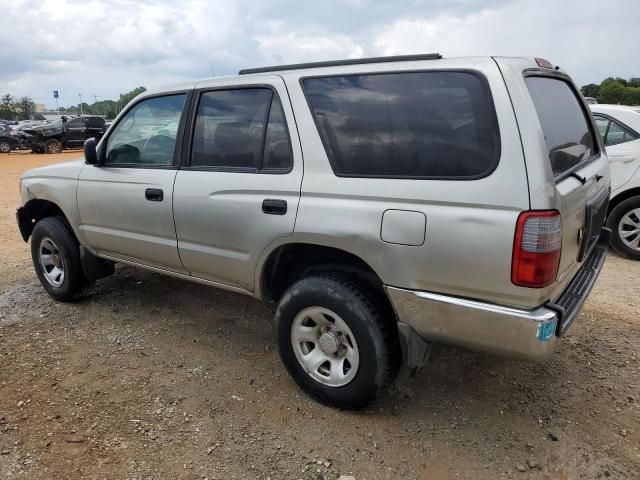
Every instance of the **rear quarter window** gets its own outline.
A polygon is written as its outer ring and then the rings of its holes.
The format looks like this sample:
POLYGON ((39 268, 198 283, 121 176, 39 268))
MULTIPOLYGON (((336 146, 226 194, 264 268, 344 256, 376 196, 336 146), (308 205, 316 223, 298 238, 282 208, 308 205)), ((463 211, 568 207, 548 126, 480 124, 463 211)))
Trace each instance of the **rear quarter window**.
POLYGON ((406 72, 306 78, 302 80, 303 88, 334 172, 340 176, 400 178, 470 179, 484 177, 496 168, 500 154, 500 143, 497 119, 490 91, 483 77, 472 72, 442 71, 406 72))
POLYGON ((524 78, 535 107, 544 136, 551 166, 554 176, 559 176, 591 158, 598 151, 594 133, 575 91, 568 82, 555 78, 536 76, 524 78))

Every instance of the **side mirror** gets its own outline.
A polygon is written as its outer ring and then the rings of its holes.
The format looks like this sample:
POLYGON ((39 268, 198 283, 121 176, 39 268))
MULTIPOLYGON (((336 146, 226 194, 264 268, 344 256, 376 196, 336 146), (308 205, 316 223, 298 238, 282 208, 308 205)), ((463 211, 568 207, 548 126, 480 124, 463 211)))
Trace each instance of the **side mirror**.
POLYGON ((98 159, 96 147, 96 138, 87 138, 84 143, 84 151, 85 161, 89 164, 94 165, 98 165, 98 159))

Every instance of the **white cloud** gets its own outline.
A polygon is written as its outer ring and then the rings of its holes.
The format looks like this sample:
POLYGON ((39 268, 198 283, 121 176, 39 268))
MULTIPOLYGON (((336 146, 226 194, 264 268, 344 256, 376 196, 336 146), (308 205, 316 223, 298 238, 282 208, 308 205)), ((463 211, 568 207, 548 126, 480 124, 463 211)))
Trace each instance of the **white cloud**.
POLYGON ((113 97, 140 84, 148 86, 211 75, 212 67, 217 75, 234 73, 240 68, 273 64, 379 55, 438 51, 446 56, 471 55, 534 55, 546 57, 569 71, 579 83, 598 82, 607 76, 640 76, 640 57, 637 53, 637 34, 640 5, 639 0, 620 0, 606 4, 595 0, 520 0, 514 3, 503 0, 411 0, 402 2, 365 0, 301 2, 291 0, 233 1, 183 0, 7 0, 3 6, 3 21, 0 30, 0 92, 31 96, 39 103, 51 103, 51 90, 60 89, 64 104, 76 102, 78 92, 88 97, 113 97))

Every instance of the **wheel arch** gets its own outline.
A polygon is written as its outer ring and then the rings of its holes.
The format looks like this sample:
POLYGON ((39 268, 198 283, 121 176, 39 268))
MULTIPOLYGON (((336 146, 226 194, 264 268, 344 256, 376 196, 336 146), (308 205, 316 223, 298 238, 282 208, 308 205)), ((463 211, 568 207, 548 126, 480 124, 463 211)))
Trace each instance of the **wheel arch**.
POLYGON ((54 202, 44 199, 36 198, 30 200, 17 210, 17 217, 19 229, 23 240, 27 242, 32 233, 37 222, 44 218, 51 217, 61 217, 68 226, 71 232, 75 234, 68 217, 60 207, 54 202))
POLYGON ((630 188, 612 197, 609 203, 607 215, 609 216, 618 205, 627 200, 634 197, 640 197, 640 186, 635 186, 637 187, 630 188))
POLYGON ((289 242, 276 246, 265 255, 259 267, 256 284, 256 296, 262 300, 277 301, 291 283, 303 276, 315 273, 322 273, 331 271, 356 276, 362 281, 372 286, 376 285, 383 290, 383 282, 373 268, 364 260, 351 252, 336 247, 306 242, 289 242))

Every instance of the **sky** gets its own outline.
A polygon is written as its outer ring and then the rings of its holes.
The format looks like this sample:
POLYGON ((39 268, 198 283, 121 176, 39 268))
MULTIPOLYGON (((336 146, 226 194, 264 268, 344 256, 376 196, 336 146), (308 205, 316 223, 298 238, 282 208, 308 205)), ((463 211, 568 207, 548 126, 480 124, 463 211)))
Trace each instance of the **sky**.
POLYGON ((234 74, 241 68, 278 64, 386 55, 438 52, 446 57, 480 55, 536 56, 546 58, 569 72, 577 84, 598 83, 606 77, 640 77, 640 0, 398 0, 394 1, 350 0, 232 0, 0 0, 0 94, 28 95, 37 102, 53 106, 52 90, 60 90, 60 106, 78 104, 80 94, 87 103, 103 99, 115 99, 120 94, 141 85, 148 87, 205 77, 234 74))

